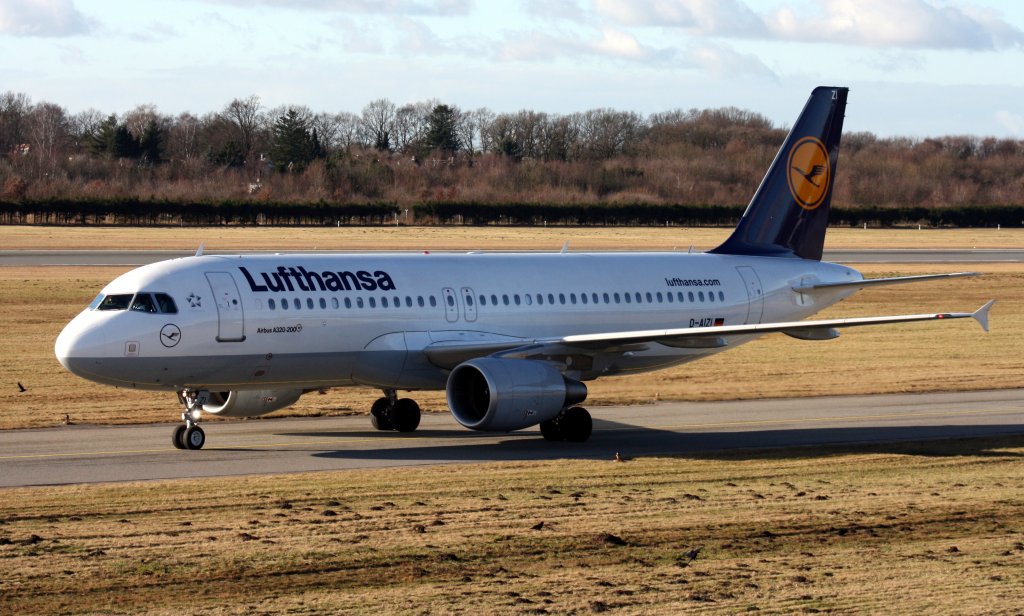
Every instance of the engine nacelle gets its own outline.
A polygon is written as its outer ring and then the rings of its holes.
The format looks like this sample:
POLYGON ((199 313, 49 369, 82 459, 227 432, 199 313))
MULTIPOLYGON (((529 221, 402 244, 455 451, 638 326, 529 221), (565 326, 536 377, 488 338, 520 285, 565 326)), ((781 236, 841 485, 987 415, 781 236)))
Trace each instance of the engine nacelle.
POLYGON ((252 417, 264 415, 288 406, 296 402, 302 394, 304 390, 240 390, 242 391, 211 392, 208 402, 202 406, 204 412, 220 416, 233 417, 252 417))
POLYGON ((565 378, 554 365, 540 361, 513 359, 477 358, 462 363, 452 370, 447 383, 447 401, 453 415, 460 424, 471 429, 483 431, 510 431, 529 427, 554 418, 565 408, 586 399, 587 387, 581 382, 565 378))

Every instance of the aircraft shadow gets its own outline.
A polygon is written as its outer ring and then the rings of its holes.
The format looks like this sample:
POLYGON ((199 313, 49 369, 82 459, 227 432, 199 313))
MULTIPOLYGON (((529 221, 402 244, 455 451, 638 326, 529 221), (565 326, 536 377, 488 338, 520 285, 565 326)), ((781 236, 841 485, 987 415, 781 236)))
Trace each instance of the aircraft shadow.
MULTIPOLYGON (((387 446, 369 449, 341 449, 313 454, 315 457, 399 461, 502 461, 572 459, 612 459, 617 452, 626 457, 662 455, 746 459, 787 459, 855 453, 893 453, 940 457, 964 455, 1010 457, 1024 457, 1020 454, 993 450, 995 438, 999 448, 1024 447, 1024 425, 931 425, 921 426, 784 429, 725 432, 678 432, 646 428, 597 419, 593 436, 587 443, 547 442, 535 431, 506 434, 497 442, 458 443, 461 439, 480 435, 457 430, 424 430, 407 436, 410 442, 420 439, 450 439, 451 444, 435 442, 422 446, 397 444, 394 432, 374 432, 387 439, 387 446)), ((326 437, 365 436, 365 432, 294 433, 294 436, 326 437)))

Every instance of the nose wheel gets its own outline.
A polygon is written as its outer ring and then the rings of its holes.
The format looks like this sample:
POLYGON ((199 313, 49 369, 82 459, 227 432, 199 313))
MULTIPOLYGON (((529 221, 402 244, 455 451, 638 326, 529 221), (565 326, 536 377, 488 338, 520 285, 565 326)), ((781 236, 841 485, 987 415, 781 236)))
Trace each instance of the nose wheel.
POLYGON ((172 435, 172 443, 176 449, 191 450, 198 450, 203 448, 206 439, 204 430, 198 425, 201 419, 202 408, 209 396, 209 391, 184 390, 178 394, 180 402, 184 405, 186 410, 181 415, 183 424, 176 426, 172 435))

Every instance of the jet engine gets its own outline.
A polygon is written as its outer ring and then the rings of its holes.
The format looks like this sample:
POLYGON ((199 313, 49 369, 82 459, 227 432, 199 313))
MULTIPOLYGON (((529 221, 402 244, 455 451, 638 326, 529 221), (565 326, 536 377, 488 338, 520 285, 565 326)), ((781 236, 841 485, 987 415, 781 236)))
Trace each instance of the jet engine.
POLYGON ((462 363, 452 370, 447 383, 447 402, 455 418, 463 427, 483 431, 513 431, 554 419, 564 408, 583 401, 587 395, 587 387, 581 382, 564 377, 554 364, 531 360, 488 358, 477 358, 462 363))
POLYGON ((304 391, 296 388, 296 390, 249 390, 218 392, 210 392, 209 399, 203 406, 204 412, 227 417, 253 417, 267 414, 288 406, 296 402, 304 391))

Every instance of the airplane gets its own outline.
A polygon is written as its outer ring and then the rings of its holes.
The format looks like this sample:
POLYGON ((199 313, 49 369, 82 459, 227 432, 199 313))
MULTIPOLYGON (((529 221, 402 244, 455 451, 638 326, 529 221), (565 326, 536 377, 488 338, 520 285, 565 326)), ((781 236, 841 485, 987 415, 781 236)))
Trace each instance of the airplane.
POLYGON ((175 391, 184 410, 171 442, 179 449, 200 450, 207 440, 200 423, 204 413, 228 417, 258 417, 293 404, 305 393, 336 387, 373 387, 384 393, 370 408, 371 425, 380 430, 415 431, 420 421, 420 406, 398 391, 444 390, 454 420, 472 430, 508 432, 539 425, 543 439, 583 443, 592 435, 592 417, 580 404, 587 398, 587 380, 657 370, 710 356, 774 332, 817 342, 838 337, 840 328, 973 317, 986 332, 993 299, 975 311, 816 320, 804 319, 861 290, 880 286, 975 275, 971 272, 868 279, 852 268, 821 261, 848 91, 845 87, 816 87, 732 233, 721 245, 707 252, 533 253, 423 253, 203 255, 168 260, 134 269, 113 280, 59 333, 54 351, 63 367, 82 378, 120 388, 175 391))

